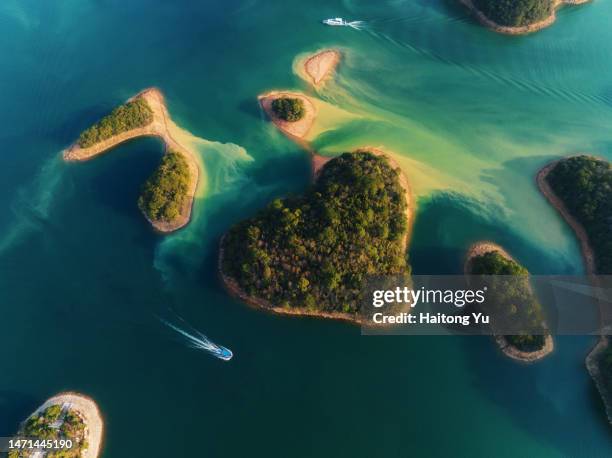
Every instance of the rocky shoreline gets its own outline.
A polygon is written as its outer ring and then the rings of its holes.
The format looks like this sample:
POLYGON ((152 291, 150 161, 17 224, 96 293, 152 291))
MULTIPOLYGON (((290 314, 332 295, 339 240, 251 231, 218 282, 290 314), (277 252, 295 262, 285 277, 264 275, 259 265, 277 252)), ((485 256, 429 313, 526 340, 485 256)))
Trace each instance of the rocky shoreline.
POLYGON ((556 13, 557 9, 565 5, 578 5, 586 3, 592 0, 556 0, 553 6, 553 10, 551 15, 544 19, 535 23, 525 26, 520 26, 516 27, 512 26, 505 26, 497 23, 490 19, 480 10, 475 6, 473 0, 458 0, 464 5, 473 12, 479 22, 484 26, 496 32, 509 35, 523 35, 536 32, 552 25, 556 20, 556 13))
POLYGON ((599 360, 603 352, 607 350, 610 344, 609 340, 609 336, 602 335, 595 346, 587 356, 585 360, 585 364, 588 371, 595 384, 596 388, 599 393, 603 403, 608 422, 612 425, 612 394, 607 389, 602 376, 599 365, 599 360))
MULTIPOLYGON (((563 202, 554 192, 547 181, 547 177, 550 172, 557 164, 559 159, 545 166, 537 173, 536 180, 539 190, 549 202, 560 214, 565 221, 572 229, 580 245, 587 275, 591 276, 594 286, 597 286, 595 257, 595 253, 590 245, 588 236, 582 224, 573 217, 563 202)), ((610 346, 609 337, 602 333, 596 345, 589 353, 585 359, 585 365, 596 386, 597 389, 602 399, 609 423, 612 425, 612 395, 606 388, 599 369, 599 356, 610 346)))
MULTIPOLYGON (((539 350, 532 352, 528 352, 522 351, 511 345, 503 335, 494 335, 494 340, 503 354, 510 358, 521 362, 528 363, 534 362, 543 358, 554 351, 554 341, 551 335, 547 334, 545 338, 544 346, 539 350)), ((508 252, 499 245, 489 241, 484 241, 473 244, 468 250, 464 266, 464 274, 469 275, 472 259, 490 252, 495 251, 505 258, 514 262, 517 262, 508 252)))
POLYGON ((596 271, 594 252, 590 245, 587 233, 582 224, 573 217, 562 201, 554 192, 547 181, 547 177, 551 170, 556 166, 559 161, 554 161, 541 169, 536 176, 536 182, 540 191, 548 201, 559 213, 566 222, 573 230, 579 242, 586 269, 588 275, 594 275, 596 271))
MULTIPOLYGON (((241 289, 237 281, 223 272, 224 251, 223 249, 224 235, 221 239, 219 245, 219 254, 217 262, 217 269, 223 285, 229 293, 252 307, 283 315, 304 316, 339 320, 346 321, 360 325, 366 324, 371 325, 369 321, 364 320, 359 314, 352 314, 341 312, 331 312, 311 311, 304 309, 288 308, 275 306, 268 301, 264 299, 248 295, 245 291, 241 289)), ((400 173, 399 177, 399 181, 405 193, 407 204, 406 214, 407 222, 407 232, 403 240, 403 250, 405 253, 409 239, 411 224, 414 215, 411 191, 404 173, 400 173)), ((321 169, 331 158, 315 155, 313 158, 313 173, 314 181, 318 177, 321 169), (316 161, 316 157, 327 159, 316 161)), ((370 152, 378 156, 384 156, 392 168, 399 168, 398 164, 382 151, 374 148, 361 148, 353 152, 370 152)))
POLYGON ((261 95, 257 97, 262 108, 273 123, 287 136, 300 142, 307 135, 315 121, 317 113, 316 107, 309 98, 300 93, 288 91, 272 91, 261 95), (297 121, 291 122, 280 119, 274 112, 272 108, 272 101, 281 98, 296 98, 303 102, 305 112, 303 118, 297 121))
POLYGON ((85 439, 88 445, 83 451, 82 458, 97 458, 100 454, 103 439, 104 425, 99 408, 93 399, 81 394, 72 392, 64 392, 52 397, 46 401, 31 414, 28 418, 41 413, 46 409, 54 405, 58 405, 69 404, 71 409, 84 420, 85 427, 85 439))

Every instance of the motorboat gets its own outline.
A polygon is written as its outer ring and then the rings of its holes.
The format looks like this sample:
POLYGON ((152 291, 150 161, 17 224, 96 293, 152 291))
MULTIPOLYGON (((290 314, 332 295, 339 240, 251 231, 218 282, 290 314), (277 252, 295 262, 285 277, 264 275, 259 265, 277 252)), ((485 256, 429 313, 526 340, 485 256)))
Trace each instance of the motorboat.
POLYGON ((323 24, 331 26, 345 26, 360 30, 363 25, 363 21, 347 21, 339 17, 334 18, 324 19, 322 22, 323 24))
POLYGON ((322 22, 327 25, 334 26, 348 26, 350 22, 345 21, 344 19, 340 18, 336 17, 338 18, 332 18, 323 20, 322 22))
POLYGON ((232 359, 233 355, 232 351, 225 347, 218 345, 217 344, 215 349, 214 349, 212 353, 219 358, 225 361, 230 361, 228 360, 232 359))

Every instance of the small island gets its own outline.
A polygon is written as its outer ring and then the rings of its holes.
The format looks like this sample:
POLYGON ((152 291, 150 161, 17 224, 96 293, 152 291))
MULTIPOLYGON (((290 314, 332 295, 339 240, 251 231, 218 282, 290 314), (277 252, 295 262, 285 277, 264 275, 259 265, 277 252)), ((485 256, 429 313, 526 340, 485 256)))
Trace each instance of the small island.
POLYGON ((607 274, 612 273, 612 232, 609 222, 612 218, 612 208, 609 204, 612 200, 612 167, 608 161, 585 155, 579 155, 557 161, 544 167, 537 175, 537 183, 540 190, 549 201, 573 229, 580 243, 588 274, 607 274))
POLYGON ((338 50, 332 49, 326 49, 307 57, 303 64, 304 71, 310 83, 316 88, 322 87, 328 79, 332 76, 341 60, 341 54, 338 50))
POLYGON ((302 94, 293 92, 283 92, 273 91, 258 97, 261 106, 271 120, 283 133, 292 138, 300 140, 306 136, 313 124, 316 117, 316 109, 313 103, 307 97, 302 94))
POLYGON ((189 197, 190 172, 189 164, 183 155, 173 150, 169 150, 163 157, 160 165, 153 174, 145 183, 138 201, 139 207, 148 220, 155 225, 174 222, 182 215, 188 213, 191 203, 189 197))
POLYGON ((458 0, 471 10, 481 24, 499 33, 514 35, 519 35, 532 33, 552 25, 556 19, 556 10, 564 5, 577 5, 585 3, 591 0, 519 0, 511 1, 489 0, 458 0))
MULTIPOLYGON (((537 175, 537 183, 540 190, 574 231, 580 243, 587 273, 592 276, 593 287, 600 286, 596 274, 612 274, 612 228, 610 224, 612 219, 612 166, 608 161, 587 155, 579 155, 555 161, 541 169, 537 175)), ((586 358, 586 366, 603 400, 609 422, 612 424, 612 349, 609 344, 610 336, 603 333, 598 343, 586 358)), ((603 314, 608 310, 604 304, 601 308, 603 314)), ((605 317, 605 322, 609 323, 610 317, 605 317)))
POLYGON ((516 319, 523 323, 529 323, 529 329, 541 329, 541 333, 533 334, 509 335, 495 335, 495 341, 506 356, 524 362, 532 362, 542 359, 553 351, 554 347, 553 339, 547 329, 541 305, 538 301, 529 281, 529 272, 514 259, 500 246, 490 242, 480 242, 471 246, 467 254, 464 270, 466 275, 501 276, 488 284, 488 293, 493 299, 496 309, 493 315, 509 320, 516 319))
POLYGON ((150 88, 141 92, 81 133, 77 141, 63 152, 63 156, 65 161, 85 161, 104 153, 126 141, 145 136, 159 137, 166 145, 166 153, 158 168, 149 179, 143 188, 143 192, 139 200, 139 207, 145 216, 155 229, 162 233, 174 232, 189 223, 199 176, 199 167, 195 154, 188 148, 177 142, 172 134, 173 124, 169 116, 162 93, 157 88, 150 88))
POLYGON ((405 252, 408 227, 408 194, 400 179, 401 171, 392 167, 386 157, 367 151, 362 150, 352 153, 345 153, 326 162, 322 167, 314 184, 301 196, 275 200, 265 209, 252 218, 237 224, 222 238, 219 259, 219 267, 224 284, 231 293, 254 306, 278 313, 334 318, 360 322, 359 314, 366 277, 371 274, 388 275, 409 273, 405 252))
MULTIPOLYGON (((88 397, 77 393, 66 392, 55 396, 49 399, 25 420, 18 431, 16 438, 22 438, 55 441, 65 447, 44 451, 44 456, 51 458, 97 458, 100 453, 103 435, 103 421, 99 410, 95 402, 88 397)), ((8 452, 8 458, 35 458, 43 455, 34 450, 20 449, 14 449, 8 452)))

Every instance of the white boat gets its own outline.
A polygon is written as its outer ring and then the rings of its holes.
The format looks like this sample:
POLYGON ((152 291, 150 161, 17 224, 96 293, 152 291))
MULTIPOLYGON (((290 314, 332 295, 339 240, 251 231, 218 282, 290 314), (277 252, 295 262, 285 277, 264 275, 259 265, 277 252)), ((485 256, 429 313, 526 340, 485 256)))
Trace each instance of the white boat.
POLYGON ((336 17, 337 18, 324 19, 322 22, 323 24, 331 26, 347 26, 356 29, 360 29, 363 23, 363 21, 347 21, 342 18, 336 17))
POLYGON ((324 24, 332 26, 348 26, 349 24, 348 22, 341 18, 329 18, 331 19, 326 19, 322 21, 323 23, 324 24))

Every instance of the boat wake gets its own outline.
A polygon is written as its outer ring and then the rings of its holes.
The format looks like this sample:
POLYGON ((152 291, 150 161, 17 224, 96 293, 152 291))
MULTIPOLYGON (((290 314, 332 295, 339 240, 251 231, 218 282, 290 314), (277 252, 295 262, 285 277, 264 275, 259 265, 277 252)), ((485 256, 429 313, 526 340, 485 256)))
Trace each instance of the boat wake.
POLYGON ((365 22, 363 21, 350 21, 352 22, 348 22, 347 25, 348 26, 357 30, 361 30, 365 25, 365 22))
POLYGON ((229 361, 233 356, 232 351, 225 347, 214 343, 205 335, 190 325, 183 319, 179 317, 180 321, 184 324, 182 327, 162 318, 158 317, 160 321, 180 335, 184 337, 189 347, 196 349, 205 351, 216 357, 225 361, 229 361))
POLYGON ((364 21, 347 21, 341 18, 329 18, 331 19, 326 19, 322 21, 323 24, 331 26, 343 26, 350 27, 357 30, 361 30, 365 25, 364 21))

